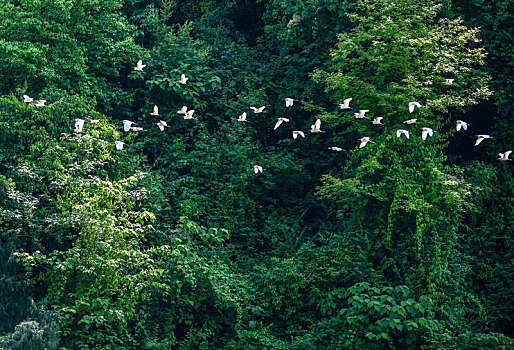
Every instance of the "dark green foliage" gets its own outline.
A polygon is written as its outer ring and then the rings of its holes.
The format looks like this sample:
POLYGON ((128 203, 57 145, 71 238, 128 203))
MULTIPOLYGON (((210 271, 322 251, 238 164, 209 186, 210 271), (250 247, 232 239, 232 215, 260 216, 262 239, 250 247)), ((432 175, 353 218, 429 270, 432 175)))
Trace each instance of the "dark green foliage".
MULTIPOLYGON (((468 243, 470 264, 476 277, 472 282, 480 297, 487 306, 489 313, 487 330, 492 329, 511 335, 514 311, 512 286, 514 261, 512 255, 512 229, 513 177, 512 166, 503 164, 491 166, 485 162, 466 165, 467 176, 477 189, 473 194, 473 209, 466 221, 466 234, 470 236, 468 243), (484 166, 484 171, 478 173, 474 171, 479 166, 484 166)), ((513 19, 512 3, 508 1, 454 1, 454 7, 447 11, 454 16, 461 16, 470 26, 481 26, 480 37, 489 59, 485 61, 485 67, 492 76, 491 87, 495 92, 487 106, 482 110, 487 110, 494 116, 487 124, 496 138, 487 150, 486 155, 495 157, 500 149, 511 149, 514 135, 511 125, 514 114, 512 103, 514 96, 512 80, 513 62, 509 57, 513 50, 513 27, 508 25, 513 19)))
POLYGON ((496 154, 512 148, 511 32, 509 2, 412 0, 342 1, 238 0, 0 1, 0 232, 0 349, 508 349, 512 347, 513 299, 513 163, 496 161, 496 154), (368 117, 384 116, 383 125, 372 125, 369 120, 352 118, 358 109, 369 109, 368 117), (22 94, 47 101, 48 108, 20 102, 22 94), (144 131, 123 132, 122 119, 134 120, 144 131), (473 134, 489 133, 494 137, 473 148, 473 134), (454 132, 457 118, 471 122, 469 132, 454 132), (198 120, 185 120, 176 112, 185 104, 198 120), (307 130, 320 117, 324 133, 312 134, 307 130), (352 96, 352 111, 342 111, 337 104, 352 96), (422 141, 421 126, 434 128, 434 136, 422 141), (85 119, 84 132, 74 132, 76 118, 85 119), (395 137, 400 127, 411 131, 410 139, 395 137), (306 138, 291 139, 291 130, 305 130, 306 138), (413 100, 422 104, 411 115, 406 104, 413 100), (132 69, 140 58, 147 66, 141 73, 132 69), (278 116, 291 119, 273 131, 278 116), (362 136, 370 136, 373 142, 358 148, 362 136), (267 106, 262 114, 254 114, 249 107, 267 106), (285 108, 285 97, 296 98, 293 107, 285 108), (155 123, 165 120, 169 126, 160 132, 155 123), (420 124, 404 125, 408 118, 417 118, 420 124), (327 150, 333 145, 345 148, 341 153, 327 150), (262 165, 264 172, 255 175, 253 165, 262 165), (154 105, 159 106, 159 116, 149 115, 154 105), (453 86, 443 84, 445 78, 456 78, 453 86), (115 149, 116 140, 126 142, 122 150, 115 149), (187 84, 178 83, 182 73, 189 77, 187 84), (245 111, 249 122, 235 121, 245 111))

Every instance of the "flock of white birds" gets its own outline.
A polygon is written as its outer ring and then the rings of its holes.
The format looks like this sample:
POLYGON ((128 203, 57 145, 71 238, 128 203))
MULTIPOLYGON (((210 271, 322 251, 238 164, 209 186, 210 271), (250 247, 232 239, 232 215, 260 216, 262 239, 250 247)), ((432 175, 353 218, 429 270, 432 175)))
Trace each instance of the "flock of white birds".
MULTIPOLYGON (((143 127, 133 126, 135 122, 128 120, 122 120, 124 132, 138 132, 143 130, 143 127)), ((183 106, 176 114, 182 115, 185 120, 198 119, 193 117, 195 110, 189 110, 187 106, 183 106)), ((421 127, 421 137, 423 141, 432 136, 434 132, 430 127, 421 127)), ((321 129, 321 120, 317 119, 310 129, 310 133, 325 133, 321 129)), ((80 133, 83 131, 85 120, 77 118, 75 121, 75 126, 74 133, 80 133)), ((397 138, 405 137, 410 140, 410 131, 403 129, 399 129, 395 131, 397 138)), ((456 120, 456 131, 467 130, 469 124, 461 120, 456 120)), ((513 161, 509 157, 513 150, 509 150, 499 154, 498 160, 503 161, 513 161)), ((366 115, 369 110, 363 109, 353 114, 356 119, 370 119, 366 115)), ((352 98, 347 98, 338 106, 343 110, 349 110, 353 109, 350 105, 352 98)), ((369 143, 374 143, 368 135, 358 139, 360 141, 359 148, 363 148, 369 143)), ((414 101, 408 103, 408 107, 409 113, 413 113, 416 108, 422 108, 420 103, 414 101)), ((278 117, 273 130, 277 129, 284 123, 288 123, 290 120, 284 117, 278 117)), ((484 140, 492 137, 486 134, 480 134, 476 136, 475 146, 477 146, 484 140)), ((293 130, 292 135, 293 139, 297 139, 300 136, 305 139, 305 133, 300 130, 293 130)), ((146 66, 140 59, 134 68, 134 71, 143 71, 146 66)), ((165 121, 161 120, 155 124, 163 132, 168 125, 165 121)), ((258 114, 264 112, 265 106, 259 107, 250 107, 254 114, 258 114)), ((182 73, 180 79, 176 82, 187 86, 188 77, 182 73)), ((285 103, 286 107, 292 107, 296 100, 292 98, 285 98, 285 103)), ((243 112, 237 119, 238 122, 247 122, 247 113, 243 112)), ((259 165, 253 165, 254 174, 263 173, 263 168, 259 165)), ((370 121, 375 125, 383 125, 381 122, 384 117, 377 117, 370 121)), ((116 150, 121 150, 125 144, 123 141, 115 141, 116 150)), ((46 107, 46 100, 37 100, 35 106, 38 107, 46 107)), ((417 119, 409 119, 403 122, 405 125, 418 124, 417 119)), ((23 95, 23 102, 28 103, 34 102, 34 99, 27 95, 23 95)), ((154 106, 153 111, 148 114, 155 116, 160 116, 158 106, 154 106)), ((339 152, 345 150, 341 147, 333 146, 327 149, 339 152)), ((454 79, 447 79, 442 84, 449 85, 453 85, 454 79)), ((89 123, 99 123, 99 120, 91 119, 89 123)))

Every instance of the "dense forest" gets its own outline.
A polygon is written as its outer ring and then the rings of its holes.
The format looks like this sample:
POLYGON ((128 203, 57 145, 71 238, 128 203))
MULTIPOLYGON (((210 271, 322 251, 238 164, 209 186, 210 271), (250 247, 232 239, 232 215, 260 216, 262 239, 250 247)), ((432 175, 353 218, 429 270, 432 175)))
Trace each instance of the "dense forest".
POLYGON ((510 0, 0 0, 0 349, 514 349, 514 167, 509 150, 514 150, 514 39, 514 2, 510 0))

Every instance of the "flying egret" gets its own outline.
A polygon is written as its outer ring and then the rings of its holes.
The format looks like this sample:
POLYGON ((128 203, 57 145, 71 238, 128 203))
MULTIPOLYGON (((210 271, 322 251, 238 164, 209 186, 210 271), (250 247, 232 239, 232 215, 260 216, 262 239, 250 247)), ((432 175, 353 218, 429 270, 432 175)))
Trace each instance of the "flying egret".
POLYGON ((24 100, 23 101, 24 103, 28 103, 33 102, 33 98, 29 97, 28 95, 24 94, 23 96, 24 100))
POLYGON ((310 132, 313 133, 320 133, 325 132, 320 130, 321 122, 321 120, 319 119, 317 119, 313 126, 312 124, 311 127, 310 132))
POLYGON ((426 140, 427 136, 433 137, 433 129, 427 127, 423 127, 422 130, 422 140, 426 140))
POLYGON ((187 106, 182 106, 182 108, 176 112, 179 114, 186 114, 187 110, 187 106))
POLYGON ((352 98, 348 98, 344 100, 343 103, 339 104, 339 107, 344 110, 347 109, 352 109, 349 105, 352 100, 352 98))
POLYGON ((277 121, 274 127, 274 131, 275 130, 284 122, 289 122, 289 119, 288 118, 280 117, 276 119, 278 120, 277 121))
POLYGON ((303 131, 292 131, 292 135, 293 139, 297 139, 298 136, 302 136, 302 138, 305 138, 305 135, 303 131))
POLYGON ((400 138, 402 134, 408 139, 410 139, 410 136, 409 131, 402 129, 400 129, 396 131, 396 134, 397 138, 400 138))
POLYGON ((364 118, 369 119, 365 116, 366 112, 369 112, 369 110, 359 110, 359 112, 358 113, 354 113, 354 115, 356 119, 360 119, 364 118))
POLYGON ((133 124, 135 123, 129 120, 122 120, 122 122, 124 126, 124 130, 125 132, 129 132, 131 129, 132 124, 133 124))
POLYGON ((39 100, 36 104, 35 106, 38 107, 45 107, 45 104, 46 100, 39 100))
POLYGON ((456 130, 459 131, 461 130, 461 128, 465 130, 467 130, 469 124, 468 123, 461 120, 457 120, 456 125, 456 130))
POLYGON ((343 148, 337 147, 330 147, 327 149, 339 152, 343 151, 343 148))
POLYGON ((448 85, 453 85, 454 79, 445 79, 445 83, 444 81, 443 84, 448 85))
POLYGON ((368 142, 373 143, 375 143, 369 139, 371 138, 369 137, 363 137, 358 140, 360 141, 359 148, 361 148, 365 147, 368 142))
POLYGON ((410 119, 403 122, 404 123, 410 125, 410 124, 414 124, 418 123, 417 120, 418 119, 410 119))
POLYGON ((134 67, 134 70, 137 71, 143 71, 143 69, 147 66, 142 63, 142 60, 140 60, 136 63, 136 67, 134 67))
POLYGON ((262 166, 256 165, 253 166, 254 170, 254 173, 257 174, 260 172, 261 174, 263 171, 263 170, 262 166))
POLYGON ((169 126, 167 124, 165 121, 161 120, 157 123, 156 123, 160 130, 163 131, 164 131, 164 128, 169 126))
POLYGON ((475 143, 475 146, 479 145, 484 139, 488 139, 492 137, 490 135, 482 134, 478 134, 480 135, 476 135, 477 139, 475 143))
POLYGON ((130 130, 136 132, 142 131, 144 130, 143 127, 131 127, 130 130))
POLYGON ((262 113, 265 108, 265 106, 261 106, 260 108, 252 107, 249 108, 252 109, 255 114, 260 113, 262 113))
POLYGON ((194 114, 195 110, 190 110, 185 113, 184 118, 186 120, 196 119, 198 118, 193 118, 193 112, 194 114))
POLYGON ((154 111, 148 114, 155 116, 159 116, 159 110, 157 105, 154 105, 153 110, 154 111))
POLYGON ((124 142, 120 141, 115 141, 116 149, 119 150, 123 149, 123 147, 125 144, 124 142))
POLYGON ((247 116, 247 114, 248 113, 244 112, 238 117, 237 121, 242 122, 247 122, 246 118, 247 116))
POLYGON ((75 130, 73 130, 77 133, 79 133, 83 131, 84 121, 84 119, 77 119, 79 118, 75 119, 75 130))
POLYGON ((512 159, 509 159, 509 157, 512 152, 512 150, 508 150, 510 151, 507 151, 503 153, 499 153, 499 156, 498 160, 503 161, 512 161, 512 159))
POLYGON ((294 105, 293 104, 295 100, 292 98, 285 98, 285 101, 286 107, 290 107, 294 105))
POLYGON ((97 119, 92 119, 91 118, 90 123, 95 124, 99 123, 101 121, 97 119))
POLYGON ((180 80, 177 81, 178 83, 183 84, 187 84, 187 82, 189 78, 188 77, 187 78, 185 74, 181 74, 181 76, 180 80))
POLYGON ((417 102, 409 102, 408 104, 409 108, 409 112, 412 113, 413 113, 413 112, 415 108, 416 107, 421 108, 421 104, 417 102))
POLYGON ((383 117, 376 117, 373 121, 372 119, 372 124, 377 125, 384 125, 381 123, 381 119, 382 121, 383 117))

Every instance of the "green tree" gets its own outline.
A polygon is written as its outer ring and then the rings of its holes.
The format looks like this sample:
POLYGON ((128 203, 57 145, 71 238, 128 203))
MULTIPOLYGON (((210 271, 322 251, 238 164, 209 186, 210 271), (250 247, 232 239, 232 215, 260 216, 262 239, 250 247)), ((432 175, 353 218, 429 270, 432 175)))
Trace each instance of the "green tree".
POLYGON ((4 73, 0 79, 0 92, 6 94, 21 90, 36 98, 45 99, 50 102, 62 92, 81 94, 90 98, 96 98, 101 109, 112 114, 114 111, 128 113, 127 108, 132 100, 132 92, 122 87, 128 83, 125 77, 137 60, 143 58, 144 50, 135 44, 131 35, 135 27, 129 24, 122 12, 123 1, 114 0, 104 1, 68 1, 64 2, 46 1, 28 1, 14 2, 0 0, 0 11, 3 15, 0 19, 0 55, 3 59, 0 68, 4 73))
POLYGON ((22 262, 26 269, 10 269, 0 285, 7 309, 17 302, 21 313, 18 319, 6 323, 9 331, 17 324, 15 332, 0 340, 6 344, 29 344, 39 332, 41 342, 47 346, 56 342, 56 328, 60 333, 59 345, 75 348, 168 348, 172 345, 190 347, 221 347, 235 332, 237 319, 226 318, 226 313, 237 315, 238 291, 231 279, 232 273, 217 250, 230 236, 224 229, 202 227, 186 218, 181 218, 173 230, 161 224, 168 231, 154 234, 155 215, 144 208, 148 198, 152 198, 152 191, 141 185, 147 181, 148 187, 160 186, 154 178, 147 180, 148 174, 137 170, 143 159, 136 154, 139 149, 137 135, 124 136, 127 146, 122 151, 116 150, 113 141, 122 137, 116 128, 78 97, 71 97, 47 108, 37 108, 17 101, 13 98, 0 99, 4 108, 0 114, 0 120, 6 131, 0 134, 1 146, 5 147, 16 137, 20 148, 11 151, 17 155, 2 165, 8 170, 2 180, 2 223, 6 229, 2 234, 2 258, 22 262), (94 125, 88 122, 82 134, 57 133, 71 128, 70 120, 75 116, 102 120, 94 125), (147 237, 161 236, 160 246, 147 247, 147 237), (26 309, 34 302, 43 312, 33 315, 26 309), (19 300, 10 295, 31 296, 32 301, 19 300), (18 282, 23 288, 12 286, 18 282))
POLYGON ((315 77, 323 81, 338 100, 351 97, 355 109, 369 109, 371 117, 384 117, 383 125, 373 125, 365 119, 358 120, 340 113, 327 113, 324 119, 344 128, 342 134, 346 147, 353 148, 358 137, 369 136, 375 143, 349 152, 346 166, 325 177, 319 191, 320 197, 329 199, 341 208, 338 213, 350 238, 350 244, 371 244, 374 249, 367 258, 373 269, 365 275, 366 280, 375 279, 386 285, 405 283, 418 294, 430 293, 441 310, 431 317, 444 319, 451 315, 452 321, 444 325, 460 332, 471 325, 461 316, 461 312, 480 312, 469 302, 476 303, 476 297, 466 291, 460 273, 458 255, 459 228, 467 205, 469 185, 456 170, 449 167, 442 152, 450 140, 454 123, 453 112, 468 108, 491 95, 487 87, 488 77, 478 69, 484 63, 485 51, 478 46, 477 29, 464 27, 461 19, 449 20, 438 16, 441 5, 431 1, 400 1, 361 1, 357 12, 348 15, 355 26, 352 30, 339 36, 340 43, 332 53, 336 68, 329 73, 317 71, 315 77), (422 141, 420 129, 417 125, 434 129, 434 136, 422 141), (396 130, 407 128, 411 134, 410 139, 396 137, 396 130), (409 114, 407 106, 412 101, 418 101, 422 107, 409 114), (404 121, 415 117, 419 124, 405 126, 404 121), (447 78, 455 79, 455 85, 443 85, 447 78), (451 308, 443 306, 453 298, 451 308))

